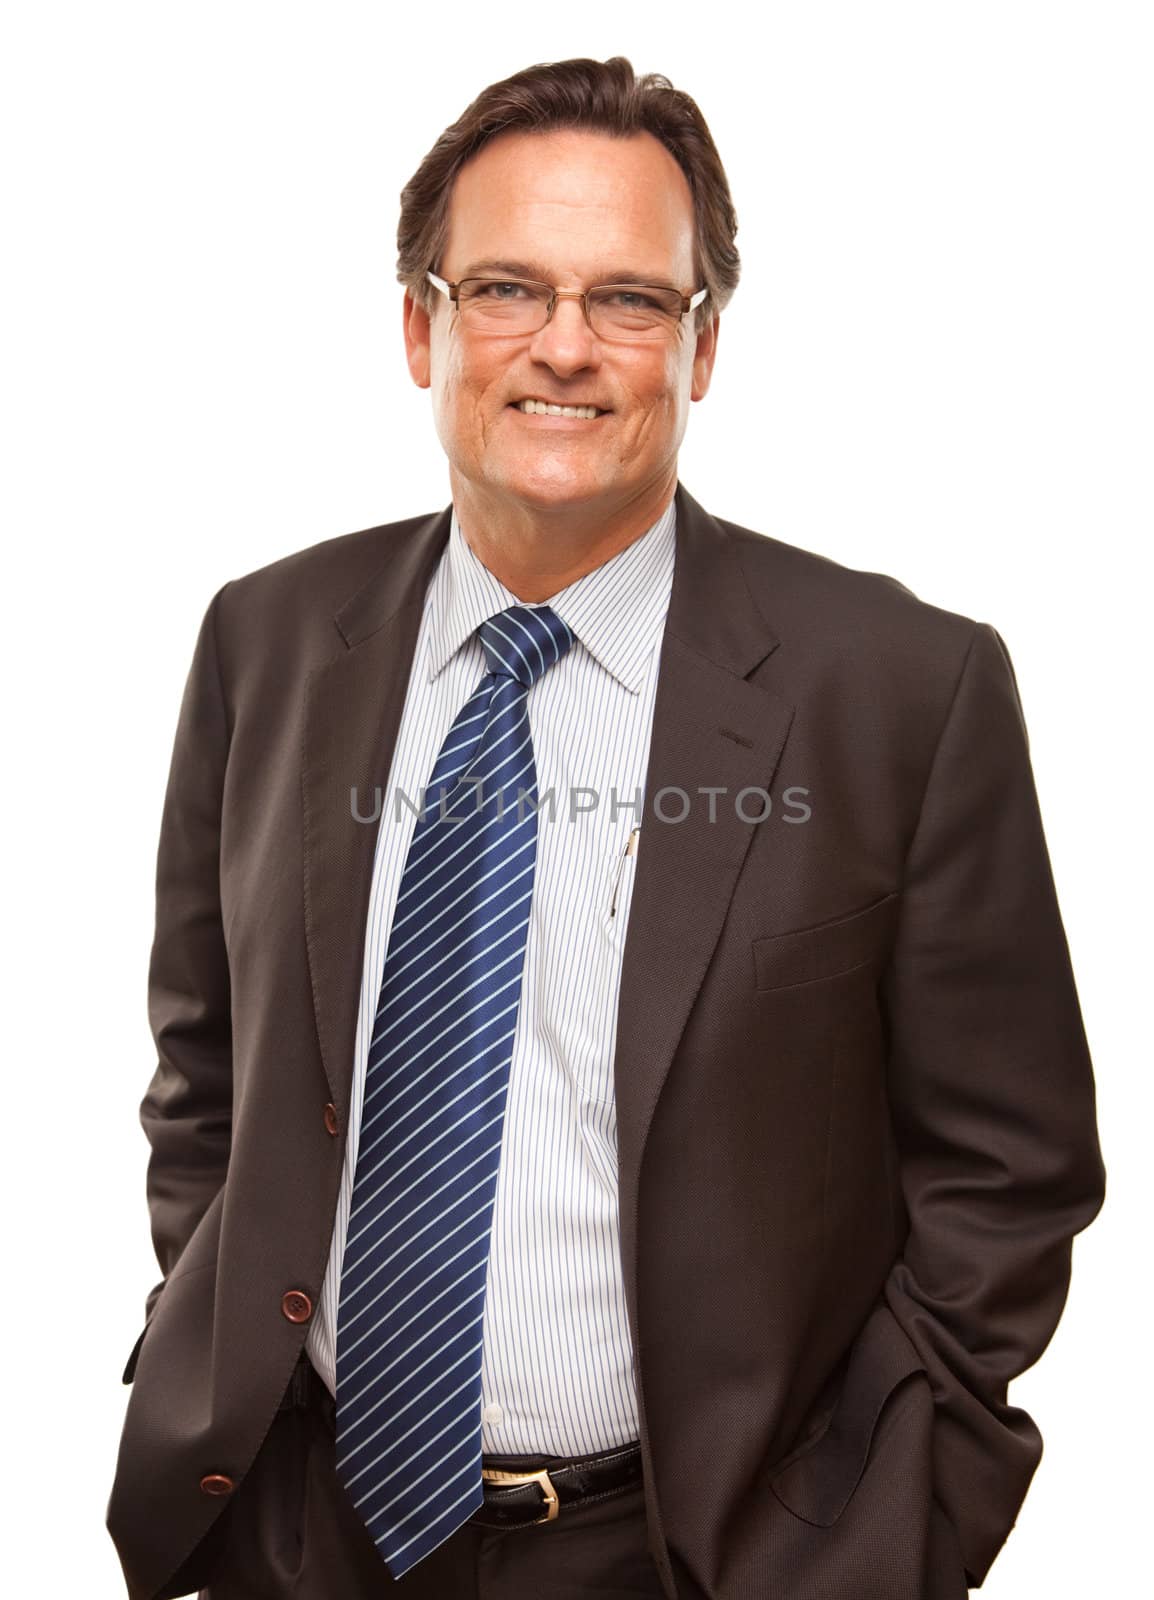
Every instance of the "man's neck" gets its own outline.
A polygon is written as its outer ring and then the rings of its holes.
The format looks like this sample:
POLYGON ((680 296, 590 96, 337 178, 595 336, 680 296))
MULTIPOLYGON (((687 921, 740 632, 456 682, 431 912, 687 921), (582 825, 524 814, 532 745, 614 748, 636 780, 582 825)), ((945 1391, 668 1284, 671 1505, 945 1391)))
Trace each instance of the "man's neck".
POLYGON ((519 600, 529 605, 546 601, 587 573, 598 568, 643 535, 661 517, 673 495, 677 482, 676 465, 668 478, 658 485, 648 487, 633 501, 604 510, 586 503, 545 508, 479 494, 475 486, 450 471, 453 504, 463 537, 476 557, 519 600))

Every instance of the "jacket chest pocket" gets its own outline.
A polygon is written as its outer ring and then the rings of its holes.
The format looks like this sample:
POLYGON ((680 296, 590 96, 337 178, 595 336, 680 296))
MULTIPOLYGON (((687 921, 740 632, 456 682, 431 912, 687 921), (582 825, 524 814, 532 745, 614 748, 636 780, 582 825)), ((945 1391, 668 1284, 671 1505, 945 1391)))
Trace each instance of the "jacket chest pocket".
POLYGON ((871 964, 882 965, 888 952, 898 914, 900 897, 896 891, 847 916, 806 928, 772 936, 755 938, 752 942, 755 988, 763 991, 809 984, 841 976, 871 964))

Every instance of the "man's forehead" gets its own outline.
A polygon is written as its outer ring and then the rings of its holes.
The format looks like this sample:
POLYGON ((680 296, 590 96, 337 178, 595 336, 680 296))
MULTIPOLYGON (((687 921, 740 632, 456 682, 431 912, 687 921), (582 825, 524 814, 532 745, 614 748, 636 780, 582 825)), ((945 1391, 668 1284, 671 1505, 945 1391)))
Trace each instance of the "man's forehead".
POLYGON ((675 257, 693 258, 693 209, 688 183, 675 161, 651 134, 622 138, 581 130, 528 133, 516 130, 491 140, 459 173, 450 198, 446 255, 452 254, 454 272, 499 270, 537 277, 571 266, 594 266, 602 280, 610 266, 626 280, 646 276, 654 282, 681 264, 675 257))

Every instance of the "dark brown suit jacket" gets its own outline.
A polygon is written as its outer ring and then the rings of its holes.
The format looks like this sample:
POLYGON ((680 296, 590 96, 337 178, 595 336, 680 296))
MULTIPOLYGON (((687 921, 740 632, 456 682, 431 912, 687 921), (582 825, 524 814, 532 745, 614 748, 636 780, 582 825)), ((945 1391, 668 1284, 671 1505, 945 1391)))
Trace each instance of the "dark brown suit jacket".
MULTIPOLYGON (((1091 1066, 1046 850, 1012 665, 994 628, 920 601, 892 578, 848 568, 710 516, 679 485, 677 549, 646 782, 647 809, 624 954, 615 1068, 622 1256, 638 1383, 651 1546, 671 1596, 821 1595, 832 1600, 949 1600, 981 1582, 1012 1526, 1043 1449, 1032 1417, 1007 1402, 1007 1384, 1044 1351, 1065 1304, 1073 1236, 1093 1219, 1105 1195, 1091 1066), (711 822, 704 789, 724 787, 711 822)), ((148 1199, 162 1272, 124 1379, 134 1378, 107 1517, 134 1600, 197 1587, 204 1537, 225 1502, 200 1490, 206 1473, 243 1479, 264 1438, 308 1332, 281 1309, 289 1290, 318 1298, 333 1226, 344 1144, 325 1127, 329 1101, 345 1129, 375 829, 353 820, 349 791, 385 791, 428 579, 449 535, 449 510, 328 540, 223 585, 201 627, 180 713, 162 822, 149 998, 159 1062, 141 1110, 152 1148, 148 1199)))

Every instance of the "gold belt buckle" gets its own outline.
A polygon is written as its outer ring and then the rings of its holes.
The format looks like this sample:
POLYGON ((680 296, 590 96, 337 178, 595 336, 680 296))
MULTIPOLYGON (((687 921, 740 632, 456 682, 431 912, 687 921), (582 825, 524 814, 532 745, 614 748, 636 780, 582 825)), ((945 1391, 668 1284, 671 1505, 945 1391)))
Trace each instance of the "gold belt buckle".
POLYGON ((525 1473, 520 1473, 498 1469, 482 1467, 482 1478, 486 1481, 511 1485, 521 1485, 537 1483, 545 1496, 545 1515, 538 1517, 532 1525, 536 1525, 555 1520, 559 1513, 559 1498, 546 1469, 525 1473))

